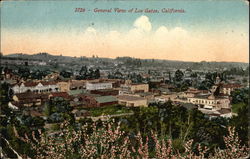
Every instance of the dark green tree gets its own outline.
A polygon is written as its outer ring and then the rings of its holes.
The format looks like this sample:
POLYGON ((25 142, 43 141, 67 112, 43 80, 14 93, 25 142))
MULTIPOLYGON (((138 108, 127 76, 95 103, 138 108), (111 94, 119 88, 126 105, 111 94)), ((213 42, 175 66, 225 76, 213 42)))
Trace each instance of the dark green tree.
POLYGON ((19 67, 18 71, 18 75, 21 77, 25 79, 28 79, 30 75, 30 69, 27 67, 19 67))
POLYGON ((69 72, 64 70, 60 72, 60 75, 65 78, 69 78, 73 75, 72 72, 69 72))
POLYGON ((175 73, 175 81, 177 82, 181 82, 183 80, 184 74, 181 70, 178 69, 175 73))
POLYGON ((101 70, 97 69, 94 71, 94 74, 93 78, 95 79, 99 79, 100 77, 100 71, 101 70))

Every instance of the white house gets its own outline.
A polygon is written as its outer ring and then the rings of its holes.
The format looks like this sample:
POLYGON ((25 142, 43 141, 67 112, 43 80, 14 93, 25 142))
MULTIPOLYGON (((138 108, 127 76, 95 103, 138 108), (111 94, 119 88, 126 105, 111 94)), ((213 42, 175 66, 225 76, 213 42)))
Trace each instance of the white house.
POLYGON ((218 109, 225 108, 230 108, 230 101, 228 97, 220 97, 210 98, 206 95, 204 96, 199 96, 191 97, 187 98, 188 102, 189 103, 190 103, 206 107, 211 107, 213 109, 220 110, 218 109))
POLYGON ((107 89, 111 89, 112 87, 112 83, 110 82, 87 82, 86 85, 86 89, 89 90, 94 90, 107 89))
POLYGON ((17 84, 12 87, 12 91, 13 89, 14 94, 27 92, 31 91, 30 92, 40 93, 45 92, 56 92, 60 89, 59 88, 56 83, 57 82, 47 82, 41 81, 43 82, 24 82, 17 84))

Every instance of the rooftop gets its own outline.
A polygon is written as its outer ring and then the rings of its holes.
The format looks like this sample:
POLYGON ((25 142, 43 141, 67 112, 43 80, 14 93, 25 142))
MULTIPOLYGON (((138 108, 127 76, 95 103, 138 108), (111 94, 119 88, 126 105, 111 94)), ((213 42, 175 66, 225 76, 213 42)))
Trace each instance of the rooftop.
POLYGON ((105 103, 118 101, 116 97, 112 96, 99 96, 101 97, 97 97, 95 98, 98 103, 105 103))
POLYGON ((51 93, 52 97, 62 97, 66 99, 70 98, 69 94, 66 92, 53 92, 51 93))
POLYGON ((67 93, 70 95, 74 95, 72 96, 77 95, 81 94, 86 93, 86 90, 81 89, 79 90, 71 90, 67 93))
POLYGON ((19 100, 30 99, 44 98, 48 98, 48 94, 38 94, 30 92, 25 92, 27 93, 20 93, 15 95, 17 96, 19 100))
POLYGON ((217 111, 221 114, 227 114, 232 112, 231 109, 230 109, 223 108, 217 111))
POLYGON ((133 101, 142 100, 147 100, 145 98, 136 96, 126 95, 121 95, 117 96, 118 99, 123 100, 133 101))

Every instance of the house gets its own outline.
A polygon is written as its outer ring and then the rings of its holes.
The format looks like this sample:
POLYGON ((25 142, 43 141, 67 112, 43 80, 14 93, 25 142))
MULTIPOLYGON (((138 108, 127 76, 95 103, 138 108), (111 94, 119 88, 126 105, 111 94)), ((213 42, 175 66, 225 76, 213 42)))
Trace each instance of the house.
POLYGON ((159 102, 163 103, 168 101, 169 100, 173 101, 177 98, 177 94, 173 93, 171 93, 169 94, 163 95, 155 97, 155 101, 158 102, 159 102))
POLYGON ((226 84, 222 84, 220 92, 224 94, 231 95, 231 92, 235 90, 236 89, 242 88, 243 87, 239 84, 235 83, 230 83, 232 84, 228 83, 226 84))
POLYGON ((210 93, 206 90, 200 90, 193 88, 189 88, 188 90, 184 92, 186 97, 192 97, 203 94, 207 94, 210 93))
POLYGON ((146 99, 142 97, 129 95, 119 95, 118 97, 117 95, 118 102, 119 104, 132 107, 136 107, 141 106, 146 107, 148 106, 147 99, 146 99))
POLYGON ((70 82, 68 81, 61 81, 57 83, 58 89, 59 87, 60 92, 68 92, 70 89, 70 82))
POLYGON ((27 93, 23 93, 15 94, 13 97, 13 102, 11 102, 12 105, 18 107, 18 108, 21 107, 27 107, 36 106, 40 106, 46 103, 49 99, 49 98, 48 94, 40 94, 29 92, 25 92, 27 93))
POLYGON ((149 90, 149 85, 147 84, 131 84, 130 87, 130 91, 133 93, 139 93, 148 92, 149 90))
POLYGON ((71 98, 71 96, 66 92, 53 92, 49 94, 49 99, 53 98, 58 97, 64 98, 66 100, 70 100, 71 98))
POLYGON ((188 99, 186 100, 190 103, 198 105, 201 107, 206 107, 206 106, 210 107, 209 106, 213 109, 220 110, 218 109, 226 108, 230 108, 230 101, 229 97, 218 96, 208 95, 200 95, 198 96, 186 98, 188 99))
POLYGON ((190 103, 195 104, 199 106, 199 108, 209 108, 214 110, 227 109, 231 109, 230 101, 229 96, 226 95, 221 93, 221 84, 218 76, 216 79, 216 84, 214 85, 210 91, 211 91, 211 94, 202 94, 196 95, 192 97, 188 97, 187 99, 188 103, 190 103))
POLYGON ((236 89, 242 88, 242 85, 235 83, 227 83, 221 82, 220 78, 217 76, 216 78, 216 82, 214 86, 211 88, 214 89, 219 88, 219 92, 226 95, 231 95, 231 92, 235 90, 236 89))
POLYGON ((121 84, 121 89, 119 93, 121 95, 125 94, 129 94, 142 93, 149 92, 149 85, 147 84, 123 84, 122 86, 121 84))
POLYGON ((52 81, 48 82, 47 81, 35 82, 30 81, 26 82, 22 82, 17 84, 12 87, 12 89, 14 93, 15 94, 20 93, 31 92, 38 93, 55 92, 59 91, 59 88, 56 82, 52 81))
POLYGON ((83 80, 72 80, 70 83, 70 87, 69 85, 70 88, 68 89, 72 90, 76 90, 85 89, 85 81, 83 80))
POLYGON ((100 82, 111 82, 112 84, 112 88, 117 88, 121 86, 122 83, 123 85, 125 81, 122 79, 100 79, 100 82))
POLYGON ((86 89, 89 90, 96 90, 107 89, 111 89, 112 87, 112 83, 110 82, 87 82, 86 85, 86 89))

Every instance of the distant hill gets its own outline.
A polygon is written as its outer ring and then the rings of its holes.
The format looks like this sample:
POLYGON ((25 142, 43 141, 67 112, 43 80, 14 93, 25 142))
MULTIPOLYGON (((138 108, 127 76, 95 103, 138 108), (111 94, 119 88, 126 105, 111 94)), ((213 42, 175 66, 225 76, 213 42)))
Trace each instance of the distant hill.
POLYGON ((74 57, 59 55, 52 55, 48 53, 42 52, 44 53, 40 53, 29 55, 30 54, 16 53, 2 56, 5 57, 22 59, 31 60, 36 60, 48 62, 68 63, 77 64, 82 64, 84 61, 93 62, 94 65, 96 61, 114 62, 122 62, 127 65, 139 63, 141 67, 142 66, 148 67, 149 66, 154 66, 158 67, 160 66, 167 67, 180 68, 187 69, 185 68, 198 69, 208 69, 219 68, 224 69, 222 68, 240 67, 244 68, 248 67, 249 63, 235 62, 221 62, 209 61, 211 62, 203 61, 199 62, 179 61, 173 60, 151 59, 143 59, 128 57, 117 57, 116 59, 106 58, 102 58, 74 57))
POLYGON ((52 55, 48 53, 44 53, 32 54, 32 55, 20 53, 17 53, 13 54, 5 55, 5 57, 20 58, 25 59, 36 60, 51 61, 69 62, 70 62, 74 59, 75 59, 74 57, 64 56, 52 55))

